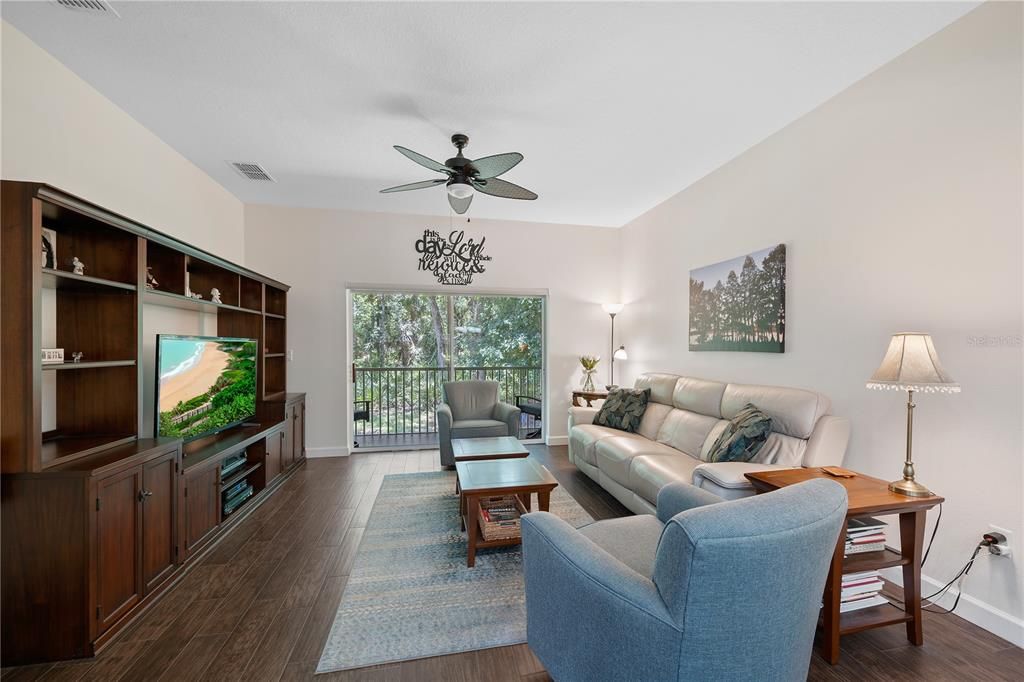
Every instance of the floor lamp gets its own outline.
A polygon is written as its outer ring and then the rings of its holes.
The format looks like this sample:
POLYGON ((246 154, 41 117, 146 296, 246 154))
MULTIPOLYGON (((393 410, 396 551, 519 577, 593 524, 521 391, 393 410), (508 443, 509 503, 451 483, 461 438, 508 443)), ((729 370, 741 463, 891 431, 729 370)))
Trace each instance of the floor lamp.
POLYGON ((623 308, 625 304, 619 303, 606 303, 601 305, 605 312, 609 314, 611 320, 609 376, 609 383, 606 387, 609 391, 615 386, 614 379, 614 363, 616 359, 625 360, 627 357, 624 346, 615 347, 614 326, 614 321, 616 316, 623 308))

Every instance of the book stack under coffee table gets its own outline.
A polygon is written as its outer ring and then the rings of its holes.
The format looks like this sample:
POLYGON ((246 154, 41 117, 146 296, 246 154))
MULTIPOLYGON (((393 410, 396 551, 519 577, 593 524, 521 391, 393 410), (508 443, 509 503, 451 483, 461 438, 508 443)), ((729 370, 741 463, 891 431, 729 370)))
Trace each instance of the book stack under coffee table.
POLYGON ((528 456, 526 449, 513 437, 478 439, 455 439, 452 443, 456 462, 457 482, 463 530, 467 532, 467 567, 474 568, 477 549, 510 546, 522 543, 518 516, 531 510, 531 497, 536 492, 540 511, 548 511, 551 491, 559 484, 545 467, 528 456))

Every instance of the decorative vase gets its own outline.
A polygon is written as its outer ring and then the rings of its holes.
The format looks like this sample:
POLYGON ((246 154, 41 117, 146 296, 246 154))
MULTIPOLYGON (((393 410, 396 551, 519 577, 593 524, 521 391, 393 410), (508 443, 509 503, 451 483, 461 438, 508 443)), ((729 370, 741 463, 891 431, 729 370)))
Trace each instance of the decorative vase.
POLYGON ((595 392, 594 378, 593 377, 596 372, 596 368, 591 370, 584 370, 584 380, 582 390, 588 392, 595 392))

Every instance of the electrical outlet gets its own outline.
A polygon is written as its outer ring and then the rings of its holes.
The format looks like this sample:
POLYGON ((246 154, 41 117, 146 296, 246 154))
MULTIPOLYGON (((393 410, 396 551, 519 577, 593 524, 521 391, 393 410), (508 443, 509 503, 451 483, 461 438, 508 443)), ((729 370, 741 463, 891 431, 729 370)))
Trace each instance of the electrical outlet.
POLYGON ((989 533, 999 533, 1006 539, 998 544, 993 544, 988 547, 989 551, 992 555, 1004 558, 1011 558, 1013 551, 1013 531, 1001 527, 990 523, 989 529, 989 533))

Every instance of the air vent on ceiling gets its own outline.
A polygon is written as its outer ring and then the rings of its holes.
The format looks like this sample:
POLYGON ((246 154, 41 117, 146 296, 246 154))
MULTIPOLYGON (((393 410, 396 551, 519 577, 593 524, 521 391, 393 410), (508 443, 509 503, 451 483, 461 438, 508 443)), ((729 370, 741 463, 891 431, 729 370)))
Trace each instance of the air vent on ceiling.
POLYGON ((107 0, 51 0, 56 4, 66 9, 87 12, 93 14, 102 14, 119 18, 119 14, 110 4, 107 0))
POLYGON ((258 163, 244 162, 229 162, 232 167, 241 175, 246 178, 253 181, 261 181, 276 182, 274 178, 263 168, 258 163))

